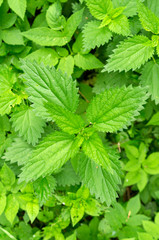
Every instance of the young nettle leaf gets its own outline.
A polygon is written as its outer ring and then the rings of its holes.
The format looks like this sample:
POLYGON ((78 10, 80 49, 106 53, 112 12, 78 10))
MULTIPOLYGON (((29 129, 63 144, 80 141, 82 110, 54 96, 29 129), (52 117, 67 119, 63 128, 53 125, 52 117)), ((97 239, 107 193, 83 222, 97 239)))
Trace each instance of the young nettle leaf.
POLYGON ((92 123, 94 128, 100 131, 113 132, 121 129, 126 127, 126 126, 130 124, 131 121, 133 121, 135 116, 139 115, 139 111, 143 108, 143 104, 145 104, 145 101, 148 97, 144 88, 138 87, 133 88, 132 86, 127 87, 127 89, 124 85, 122 88, 116 88, 108 90, 96 96, 90 104, 87 110, 87 115, 88 121, 92 123))
POLYGON ((131 38, 129 38, 121 42, 120 43, 108 60, 108 62, 105 66, 105 70, 109 71, 107 72, 114 71, 124 71, 122 70, 128 71, 131 69, 135 70, 135 69, 139 68, 147 61, 152 57, 154 53, 154 49, 152 41, 150 40, 145 36, 135 36, 131 38))
POLYGON ((19 165, 23 165, 27 163, 29 159, 32 152, 32 146, 30 145, 26 142, 20 138, 16 138, 13 143, 12 143, 10 147, 8 147, 6 152, 5 153, 3 157, 6 161, 10 161, 12 163, 17 163, 19 165))
POLYGON ((82 10, 78 11, 71 15, 69 19, 68 19, 64 28, 62 32, 61 31, 57 31, 49 28, 44 27, 34 28, 22 33, 22 35, 38 44, 42 46, 62 46, 68 43, 71 39, 76 29, 80 23, 82 19, 83 12, 83 8, 82 10))
POLYGON ((31 180, 35 180, 39 178, 41 176, 45 176, 48 174, 52 174, 50 173, 55 172, 65 164, 70 158, 74 157, 78 150, 81 144, 81 139, 72 135, 62 132, 58 132, 56 131, 46 137, 41 141, 39 145, 37 145, 31 156, 29 160, 26 164, 22 169, 23 171, 20 175, 20 181, 25 181, 27 182, 31 180))
POLYGON ((78 89, 76 87, 76 82, 72 80, 72 78, 65 75, 58 71, 57 71, 53 68, 46 67, 43 65, 38 65, 36 62, 32 63, 28 61, 24 61, 22 67, 24 71, 24 78, 26 79, 26 83, 28 87, 27 91, 30 96, 29 98, 32 103, 33 101, 34 105, 33 105, 37 110, 38 114, 40 114, 44 119, 44 117, 48 117, 48 113, 46 113, 46 109, 44 107, 44 103, 48 102, 54 104, 56 104, 72 112, 75 112, 77 108, 78 104, 78 98, 79 98, 77 93, 78 89))
POLYGON ((88 7, 91 13, 95 18, 100 20, 104 19, 105 15, 111 10, 113 9, 113 5, 111 0, 85 0, 88 7))
POLYGON ((123 13, 128 17, 131 17, 135 15, 136 15, 137 11, 137 0, 112 0, 113 4, 114 7, 117 8, 122 6, 126 8, 124 9, 123 13))
POLYGON ((56 121, 57 125, 65 132, 69 133, 70 134, 76 134, 80 132, 86 125, 83 119, 79 115, 75 114, 64 108, 58 105, 53 104, 49 103, 46 103, 45 106, 51 118, 56 121))
POLYGON ((142 71, 142 74, 139 79, 141 80, 141 84, 148 87, 148 91, 151 95, 152 100, 156 100, 155 101, 157 105, 159 102, 159 84, 158 80, 159 70, 159 62, 149 61, 151 62, 146 63, 142 71))
POLYGON ((121 169, 120 164, 118 160, 118 155, 117 157, 114 153, 108 152, 108 155, 111 163, 112 169, 112 171, 103 168, 94 161, 87 157, 83 154, 80 155, 77 164, 77 172, 83 184, 85 184, 89 189, 91 194, 94 194, 97 199, 99 198, 101 202, 105 202, 108 206, 113 202, 114 202, 117 197, 117 195, 116 191, 120 189, 119 188, 118 185, 121 184, 120 175, 121 177, 121 169))
POLYGON ((11 116, 12 125, 14 128, 19 134, 19 136, 20 136, 30 144, 34 145, 39 141, 37 140, 41 137, 41 133, 45 132, 44 131, 43 128, 45 127, 45 123, 43 119, 37 116, 36 115, 33 109, 34 108, 29 107, 25 105, 21 105, 20 108, 18 108, 16 112, 14 112, 11 116))
POLYGON ((63 166, 61 171, 55 175, 55 178, 57 182, 57 185, 66 187, 67 186, 75 185, 80 183, 80 179, 79 178, 74 170, 70 161, 69 161, 63 166))
POLYGON ((90 133, 90 137, 89 135, 89 131, 88 133, 86 132, 85 134, 88 134, 88 138, 87 136, 84 137, 85 139, 82 145, 82 149, 87 156, 94 161, 99 165, 104 167, 105 168, 109 171, 111 168, 111 167, 108 154, 103 145, 101 138, 100 139, 97 133, 90 133))
POLYGON ((111 31, 108 28, 108 27, 99 28, 99 27, 101 23, 100 21, 95 20, 88 22, 85 26, 84 24, 83 35, 83 43, 85 50, 94 49, 96 46, 99 47, 102 45, 104 45, 106 43, 111 39, 112 35, 111 31))
POLYGON ((52 176, 48 176, 44 178, 42 178, 42 177, 36 180, 33 184, 35 190, 35 194, 37 195, 39 202, 41 205, 46 202, 54 191, 54 190, 56 187, 56 181, 54 177, 52 176))
POLYGON ((138 11, 139 17, 143 27, 146 31, 150 31, 156 34, 159 34, 159 18, 148 8, 142 3, 138 3, 138 11))
POLYGON ((2 184, 8 188, 12 188, 11 187, 15 182, 15 176, 12 170, 11 170, 5 163, 1 169, 0 173, 0 177, 2 184))

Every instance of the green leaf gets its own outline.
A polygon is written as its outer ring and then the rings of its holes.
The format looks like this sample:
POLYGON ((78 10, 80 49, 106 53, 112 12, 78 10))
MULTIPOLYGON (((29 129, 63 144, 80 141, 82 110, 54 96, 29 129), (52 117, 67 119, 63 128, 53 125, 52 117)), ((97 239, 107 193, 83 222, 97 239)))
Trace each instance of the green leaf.
POLYGON ((8 147, 3 157, 6 161, 10 161, 12 163, 17 163, 18 165, 22 165, 26 164, 31 155, 32 151, 32 147, 30 145, 20 138, 16 138, 10 147, 8 147))
POLYGON ((85 184, 89 189, 91 194, 94 194, 97 199, 99 198, 101 202, 105 202, 108 206, 113 202, 114 202, 117 197, 117 195, 116 191, 119 190, 118 184, 121 184, 120 176, 121 174, 121 169, 119 161, 117 156, 111 153, 109 153, 109 157, 111 161, 111 165, 113 170, 112 172, 108 171, 95 163, 95 162, 88 158, 84 155, 83 154, 79 156, 78 167, 77 171, 84 185, 85 184))
POLYGON ((130 33, 129 22, 126 16, 122 14, 123 15, 120 15, 114 19, 113 18, 108 26, 111 31, 124 36, 128 36, 130 33))
POLYGON ((53 133, 44 138, 40 143, 40 144, 36 146, 35 150, 33 152, 31 157, 25 166, 23 167, 22 172, 20 175, 20 181, 24 181, 27 182, 31 180, 35 180, 40 177, 43 176, 43 177, 56 171, 60 168, 72 157, 76 154, 81 143, 79 139, 73 136, 66 133, 58 132, 53 132, 53 133))
POLYGON ((124 184, 125 188, 126 186, 130 186, 135 184, 139 182, 140 182, 141 178, 140 172, 138 171, 132 171, 134 172, 130 172, 126 174, 124 184))
POLYGON ((155 174, 159 174, 159 152, 153 152, 153 153, 149 155, 147 159, 143 162, 144 171, 148 173, 149 174, 153 174, 151 175, 155 174))
POLYGON ((1 15, 0 22, 0 29, 5 29, 9 28, 13 26, 15 22, 17 17, 16 14, 12 13, 8 13, 9 8, 6 4, 6 2, 4 2, 0 7, 0 17, 1 15))
POLYGON ((137 0, 112 0, 113 4, 114 7, 117 8, 122 6, 126 8, 124 9, 123 13, 128 17, 131 17, 135 15, 136 15, 137 11, 137 0))
POLYGON ((65 187, 66 186, 70 186, 81 183, 79 178, 76 174, 72 166, 70 161, 68 161, 63 167, 61 171, 62 172, 57 173, 55 176, 58 185, 61 186, 65 187))
POLYGON ((156 34, 158 34, 159 32, 159 18, 149 9, 142 3, 138 3, 138 14, 143 27, 146 31, 150 31, 156 34))
POLYGON ((35 194, 36 194, 41 205, 46 202, 53 193, 55 188, 56 188, 56 181, 54 177, 52 176, 48 176, 44 178, 42 178, 42 177, 36 180, 33 184, 34 184, 35 194))
POLYGON ((11 130, 10 129, 10 124, 9 119, 5 114, 4 116, 0 116, 0 131, 1 133, 7 131, 11 130))
POLYGON ((127 213, 131 212, 130 213, 132 217, 133 216, 136 215, 139 211, 141 207, 141 205, 139 195, 134 196, 136 197, 131 198, 128 202, 126 209, 127 213))
POLYGON ((68 76, 72 75, 74 68, 74 59, 70 54, 69 56, 61 58, 58 66, 58 70, 60 69, 63 73, 68 75, 68 76))
POLYGON ((122 41, 114 51, 114 52, 110 57, 107 64, 106 64, 105 68, 108 72, 113 71, 117 71, 117 70, 121 71, 126 70, 124 71, 129 71, 130 69, 134 70, 141 67, 144 63, 150 59, 154 53, 154 49, 152 45, 152 41, 151 41, 145 36, 134 36, 134 37, 126 39, 127 40, 122 41))
POLYGON ((158 78, 159 70, 159 66, 158 62, 154 63, 155 62, 151 61, 147 63, 146 63, 142 71, 142 74, 139 79, 141 80, 141 84, 148 87, 148 91, 151 95, 152 100, 156 100, 155 101, 157 105, 159 102, 159 84, 157 80, 158 78))
POLYGON ((153 238, 150 234, 142 232, 138 232, 138 236, 139 240, 153 240, 153 238))
POLYGON ((159 124, 159 112, 155 113, 147 124, 149 127, 149 125, 158 126, 159 124))
POLYGON ((100 20, 102 20, 109 11, 113 9, 112 1, 110 0, 86 0, 86 3, 92 15, 96 18, 100 20))
POLYGON ((16 198, 13 194, 9 194, 7 197, 7 202, 5 210, 5 215, 8 221, 12 224, 18 212, 19 208, 19 204, 16 198))
POLYGON ((26 56, 24 59, 31 61, 35 61, 34 60, 39 64, 43 62, 44 64, 44 65, 48 66, 47 65, 51 67, 56 65, 58 63, 58 59, 59 57, 55 50, 50 48, 41 48, 37 50, 26 56))
POLYGON ((149 220, 150 219, 146 216, 141 214, 139 214, 132 216, 130 215, 129 219, 128 217, 127 225, 132 227, 133 226, 138 226, 143 224, 141 223, 145 220, 149 220))
POLYGON ((146 93, 144 88, 138 87, 132 88, 132 86, 127 87, 127 89, 124 85, 122 88, 114 88, 106 91, 96 96, 92 101, 89 106, 87 110, 87 115, 88 121, 92 123, 94 128, 98 130, 98 131, 102 131, 113 132, 121 129, 127 127, 125 126, 130 125, 130 122, 133 121, 135 116, 139 115, 139 111, 143 108, 142 106, 145 102, 145 100, 147 97, 146 93))
POLYGON ((11 108, 15 106, 15 104, 19 104, 21 103, 21 99, 20 96, 17 95, 10 91, 8 91, 8 92, 1 95, 0 98, 0 114, 2 115, 9 114, 11 110, 11 108))
POLYGON ((1 167, 0 176, 1 181, 4 185, 5 186, 12 186, 15 182, 15 176, 11 169, 5 164, 4 164, 2 168, 1 167))
POLYGON ((42 134, 44 132, 43 128, 45 127, 45 123, 43 119, 37 116, 36 115, 33 109, 34 108, 29 107, 25 105, 22 105, 21 107, 17 109, 17 111, 12 114, 11 117, 12 125, 15 130, 16 131, 18 132, 20 137, 24 137, 22 138, 27 141, 30 144, 35 145, 38 141, 41 136, 41 132, 42 134))
POLYGON ((0 215, 4 212, 6 205, 6 198, 7 200, 6 195, 2 194, 1 194, 0 195, 0 215))
POLYGON ((65 132, 69 133, 70 134, 76 134, 80 132, 85 127, 85 123, 81 117, 81 116, 78 115, 71 112, 66 109, 63 108, 59 106, 54 104, 46 103, 45 106, 48 112, 50 117, 55 121, 56 121, 57 125, 65 132))
POLYGON ((71 215, 72 225, 75 226, 82 218, 84 214, 85 209, 83 205, 78 201, 75 201, 75 202, 72 207, 71 210, 71 215))
POLYGON ((27 91, 30 96, 30 101, 34 103, 34 107, 37 108, 37 112, 43 117, 48 117, 48 114, 46 114, 46 110, 43 106, 45 102, 48 102, 59 105, 63 107, 72 112, 75 112, 77 108, 78 104, 78 96, 77 92, 78 90, 76 87, 76 82, 72 80, 72 78, 62 74, 61 72, 57 71, 53 68, 46 67, 43 65, 39 65, 36 63, 31 63, 27 61, 28 62, 23 62, 23 66, 22 67, 25 74, 24 77, 26 79, 26 83, 28 87, 27 91))
POLYGON ((148 177, 144 170, 141 169, 140 172, 141 177, 139 183, 138 181, 137 186, 140 192, 143 191, 143 190, 146 186, 148 182, 148 177))
POLYGON ((0 0, 0 7, 2 5, 3 1, 4 0, 0 0))
POLYGON ((83 34, 83 42, 84 48, 85 50, 94 49, 96 46, 99 47, 102 45, 103 45, 109 41, 111 39, 112 35, 112 34, 107 27, 99 28, 100 24, 100 21, 93 20, 95 21, 91 21, 84 25, 83 34))
POLYGON ((39 206, 37 202, 38 201, 34 201, 32 202, 28 202, 26 206, 26 210, 28 214, 29 218, 31 221, 31 223, 34 221, 37 216, 39 212, 39 206))
POLYGON ((13 85, 16 81, 16 75, 13 70, 5 65, 1 65, 0 68, 0 95, 10 90, 12 90, 10 89, 14 86, 13 85))
POLYGON ((79 52, 78 54, 74 56, 75 65, 78 67, 83 69, 84 70, 88 70, 102 68, 104 66, 103 63, 92 54, 90 53, 85 55, 81 55, 79 52))
POLYGON ((123 86, 128 84, 130 79, 130 73, 120 72, 115 72, 107 73, 109 72, 105 72, 103 73, 99 73, 96 77, 96 81, 93 90, 94 93, 98 94, 105 91, 107 89, 115 88, 117 87, 119 88, 123 86))
POLYGON ((58 31, 56 31, 52 29, 44 27, 34 28, 22 33, 22 35, 38 44, 42 46, 62 46, 69 42, 71 39, 76 29, 80 23, 82 19, 83 12, 83 8, 82 10, 75 12, 77 13, 72 14, 70 18, 68 19, 65 27, 63 31, 64 32, 58 31))
POLYGON ((2 31, 2 40, 6 43, 10 45, 24 45, 23 35, 22 37, 20 30, 14 27, 13 27, 9 29, 7 29, 2 31))
POLYGON ((158 0, 152 0, 154 1, 150 0, 146 0, 145 2, 147 6, 155 15, 159 17, 159 5, 157 3, 158 0))
POLYGON ((23 19, 24 19, 24 17, 26 9, 26 4, 27 4, 26 0, 8 0, 9 7, 19 16, 23 19))
POLYGON ((58 30, 63 29, 66 23, 65 17, 63 16, 61 16, 62 10, 61 3, 58 1, 55 2, 55 3, 50 6, 49 7, 46 13, 46 20, 50 28, 52 28, 54 30, 58 30))
POLYGON ((82 149, 87 156, 92 160, 99 165, 103 167, 109 171, 111 168, 109 157, 107 152, 103 145, 101 138, 99 137, 97 133, 94 133, 90 136, 86 137, 82 145, 82 149))
POLYGON ((158 225, 157 225, 150 221, 143 221, 143 226, 146 232, 148 233, 153 237, 157 239, 159 235, 159 229, 158 225))

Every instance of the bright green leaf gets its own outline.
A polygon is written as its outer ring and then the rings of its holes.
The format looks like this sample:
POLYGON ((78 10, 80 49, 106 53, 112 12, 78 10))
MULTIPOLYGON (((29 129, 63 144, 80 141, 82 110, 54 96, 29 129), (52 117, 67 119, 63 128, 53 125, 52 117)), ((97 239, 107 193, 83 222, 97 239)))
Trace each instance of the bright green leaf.
POLYGON ((154 49, 152 45, 152 41, 151 41, 145 36, 134 36, 134 37, 126 39, 127 40, 122 41, 114 51, 114 52, 110 57, 107 64, 106 64, 105 68, 108 72, 113 71, 117 71, 117 70, 121 71, 126 70, 124 71, 129 71, 130 69, 134 70, 141 67, 144 63, 150 59, 154 53, 154 49))
POLYGON ((24 17, 26 9, 26 4, 27 4, 26 0, 8 0, 9 7, 19 16, 23 19, 24 19, 24 17))
POLYGON ((89 106, 87 110, 87 115, 88 121, 92 123, 94 128, 100 131, 114 132, 123 128, 130 124, 131 121, 133 121, 135 116, 139 115, 139 111, 144 107, 141 106, 145 103, 145 99, 147 98, 146 92, 145 94, 145 89, 140 87, 132 88, 132 86, 127 87, 127 89, 124 85, 122 88, 114 88, 106 91, 96 96, 92 101, 89 106))
POLYGON ((12 224, 17 214, 19 209, 19 205, 18 201, 14 195, 13 194, 9 194, 7 197, 7 202, 5 210, 5 215, 8 221, 12 224))
POLYGON ((104 66, 103 63, 92 54, 88 53, 90 54, 82 55, 78 53, 78 54, 74 56, 75 65, 84 70, 88 70, 102 68, 104 66))

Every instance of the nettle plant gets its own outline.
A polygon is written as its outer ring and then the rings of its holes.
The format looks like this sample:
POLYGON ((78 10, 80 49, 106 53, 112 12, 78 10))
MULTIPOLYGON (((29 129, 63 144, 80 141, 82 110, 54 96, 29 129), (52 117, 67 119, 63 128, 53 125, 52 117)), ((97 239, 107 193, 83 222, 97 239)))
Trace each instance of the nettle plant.
POLYGON ((137 240, 154 239, 158 238, 159 215, 157 205, 154 201, 159 199, 158 184, 159 171, 157 146, 159 137, 158 131, 159 121, 158 109, 159 97, 159 85, 158 81, 159 69, 159 12, 156 8, 156 1, 126 0, 81 0, 77 1, 69 0, 0 0, 0 76, 0 205, 0 226, 0 237, 5 239, 6 235, 24 240, 40 239, 75 240, 95 239, 103 240, 112 238, 137 240), (145 209, 149 203, 156 208, 149 211, 145 209), (28 237, 23 235, 24 230, 31 233, 28 237), (131 196, 125 197, 125 190, 129 192, 131 196), (85 223, 77 224, 84 218, 85 223), (75 229, 70 229, 70 222, 75 229), (115 199, 119 196, 118 203, 115 199), (154 222, 149 220, 154 217, 154 222), (39 229, 35 228, 40 225, 39 229))

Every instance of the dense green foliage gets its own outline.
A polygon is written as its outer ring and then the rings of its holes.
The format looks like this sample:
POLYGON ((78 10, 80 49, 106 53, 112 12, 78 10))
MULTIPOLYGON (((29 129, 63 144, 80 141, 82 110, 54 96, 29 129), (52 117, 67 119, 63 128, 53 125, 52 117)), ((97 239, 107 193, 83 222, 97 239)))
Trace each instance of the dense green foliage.
POLYGON ((116 239, 123 240, 159 240, 159 83, 159 5, 157 0, 6 0, 0 0, 0 240, 7 240, 104 240, 116 239))

